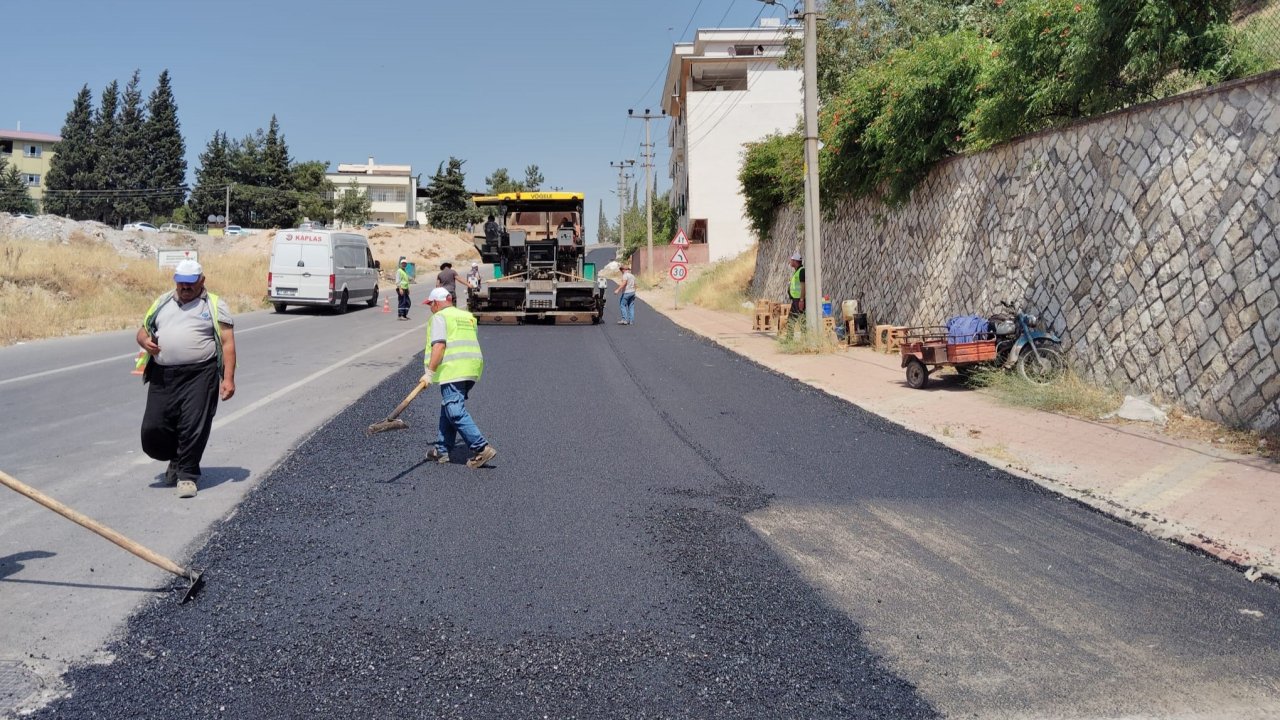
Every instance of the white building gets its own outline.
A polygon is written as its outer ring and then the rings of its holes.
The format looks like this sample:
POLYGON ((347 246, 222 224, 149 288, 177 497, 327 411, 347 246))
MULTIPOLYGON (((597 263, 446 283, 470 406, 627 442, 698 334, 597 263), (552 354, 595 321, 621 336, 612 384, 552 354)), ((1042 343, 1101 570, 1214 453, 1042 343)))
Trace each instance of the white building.
POLYGON ((801 28, 765 19, 757 29, 700 29, 692 42, 674 44, 666 77, 663 107, 671 121, 668 135, 673 204, 692 243, 706 243, 710 262, 737 255, 756 241, 747 221, 738 175, 742 162, 743 145, 773 133, 794 131, 803 111, 802 72, 778 67, 787 37, 802 34, 801 28))
POLYGON ((410 165, 379 165, 374 163, 374 158, 369 156, 366 164, 339 164, 336 173, 327 173, 325 177, 334 184, 336 194, 348 193, 352 180, 371 200, 371 222, 401 225, 407 222, 417 220, 416 204, 417 180, 410 165))

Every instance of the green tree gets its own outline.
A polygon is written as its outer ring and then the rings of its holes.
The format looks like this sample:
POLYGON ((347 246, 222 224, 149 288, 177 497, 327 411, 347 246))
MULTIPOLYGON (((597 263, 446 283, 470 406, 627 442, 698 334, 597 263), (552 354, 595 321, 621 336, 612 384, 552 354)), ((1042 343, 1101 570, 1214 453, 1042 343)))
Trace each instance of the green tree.
POLYGON ((237 142, 231 145, 228 157, 229 179, 232 185, 229 222, 249 226, 257 226, 259 222, 258 203, 263 193, 262 148, 265 143, 265 132, 260 128, 253 133, 246 135, 237 142))
POLYGON ((603 199, 600 199, 597 226, 596 242, 602 244, 608 242, 610 232, 610 224, 605 213, 603 205, 603 199))
POLYGON ((544 177, 540 172, 538 167, 535 163, 534 165, 530 165, 525 168, 525 178, 522 184, 524 190, 531 191, 536 191, 540 189, 544 181, 544 177))
POLYGON ((103 91, 93 123, 93 143, 96 150, 94 156, 95 164, 90 187, 92 191, 85 196, 90 199, 88 216, 109 225, 114 223, 114 194, 120 187, 120 179, 117 173, 116 154, 112 151, 118 139, 118 119, 119 89, 118 82, 113 80, 103 91))
POLYGON ((111 166, 117 188, 121 191, 114 196, 111 213, 120 223, 151 219, 150 214, 149 180, 150 172, 142 104, 142 96, 139 88, 140 72, 135 70, 126 86, 122 99, 115 142, 106 151, 112 159, 111 166))
POLYGON ((50 168, 45 178, 44 212, 80 220, 93 218, 92 203, 83 195, 83 191, 95 188, 95 176, 97 147, 94 143, 94 136, 92 97, 88 85, 84 85, 77 95, 62 127, 59 141, 53 147, 54 154, 50 162, 50 168))
POLYGON ((0 156, 0 212, 18 212, 34 214, 37 210, 35 201, 30 197, 25 181, 15 165, 9 165, 3 156, 0 156))
POLYGON ((168 69, 162 71, 147 103, 145 133, 149 170, 146 180, 146 186, 153 189, 164 189, 153 193, 149 199, 150 214, 154 217, 161 217, 170 215, 183 205, 185 190, 172 191, 168 189, 185 187, 187 166, 185 158, 185 143, 181 134, 168 69))
POLYGON ((521 191, 525 187, 511 179, 506 168, 498 168, 490 175, 485 180, 488 194, 495 194, 521 191))
POLYGON ((428 186, 428 194, 432 202, 429 214, 429 221, 431 225, 438 228, 456 230, 464 228, 469 218, 470 197, 465 186, 465 176, 462 170, 463 161, 451 156, 446 167, 445 163, 441 163, 428 186))
POLYGON ((296 212, 298 216, 327 223, 334 219, 334 202, 335 186, 326 176, 328 163, 324 161, 307 161, 295 163, 292 168, 292 186, 298 201, 296 212))
POLYGON ((255 205, 257 225, 264 227, 292 227, 298 219, 298 198, 293 192, 293 178, 287 144, 279 128, 277 117, 273 114, 261 146, 259 184, 265 191, 258 194, 255 205))
POLYGON ((372 202, 365 192, 353 178, 344 191, 337 197, 334 214, 337 220, 349 225, 360 225, 367 221, 371 214, 372 202))
POLYGON ((196 181, 188 205, 192 214, 203 224, 211 216, 223 216, 225 211, 226 188, 231 183, 230 149, 226 134, 216 130, 214 135, 199 158, 199 163, 195 171, 196 181))

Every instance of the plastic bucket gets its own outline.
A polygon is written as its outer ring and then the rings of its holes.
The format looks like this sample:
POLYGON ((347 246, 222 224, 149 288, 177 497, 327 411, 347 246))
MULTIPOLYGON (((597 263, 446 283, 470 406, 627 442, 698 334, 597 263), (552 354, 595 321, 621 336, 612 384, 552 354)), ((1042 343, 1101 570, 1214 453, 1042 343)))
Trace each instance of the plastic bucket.
POLYGON ((822 317, 832 317, 832 303, 828 301, 822 303, 822 317))
POLYGON ((858 302, 857 300, 846 300, 842 302, 842 314, 844 318, 848 319, 852 318, 859 313, 858 302))
POLYGON ((588 280, 595 280, 595 263, 583 263, 583 277, 588 280))

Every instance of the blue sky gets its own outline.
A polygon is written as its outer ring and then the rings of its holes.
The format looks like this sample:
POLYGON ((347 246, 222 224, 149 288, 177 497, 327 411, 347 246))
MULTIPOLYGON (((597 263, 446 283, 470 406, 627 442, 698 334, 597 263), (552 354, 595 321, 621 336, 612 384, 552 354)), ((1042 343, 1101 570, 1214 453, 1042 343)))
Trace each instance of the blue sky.
MULTIPOLYGON (((142 96, 148 97, 161 70, 170 70, 191 172, 215 129, 238 138, 264 127, 275 113, 295 160, 362 163, 372 154, 378 163, 409 164, 427 177, 450 155, 463 159, 469 188, 480 190, 491 171, 504 166, 518 180, 528 164, 537 164, 549 185, 587 192, 588 237, 594 238, 600 198, 610 220, 617 214, 616 171, 609 162, 636 158, 638 181, 644 122, 627 119, 627 109, 660 111, 661 80, 673 42, 691 39, 697 27, 751 27, 759 17, 783 17, 783 9, 753 0, 363 0, 351 3, 326 0, 44 0, 30 8, 41 20, 29 47, 16 39, 10 49, 26 58, 0 100, 0 127, 57 134, 81 86, 88 84, 96 105, 102 89, 114 78, 124 87, 135 68, 141 71, 142 96)), ((668 187, 665 119, 650 124, 657 157, 654 170, 660 191, 668 187)))

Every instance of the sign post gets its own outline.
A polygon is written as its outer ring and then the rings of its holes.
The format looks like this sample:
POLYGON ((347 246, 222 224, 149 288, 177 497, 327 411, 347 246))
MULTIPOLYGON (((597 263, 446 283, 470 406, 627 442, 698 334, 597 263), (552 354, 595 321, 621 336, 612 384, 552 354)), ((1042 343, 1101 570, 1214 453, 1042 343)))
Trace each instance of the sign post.
POLYGON ((687 276, 688 272, 687 268, 688 260, 684 250, 689 244, 687 237, 682 229, 679 229, 670 244, 676 249, 670 260, 671 265, 669 271, 670 276, 677 284, 675 288, 674 308, 678 310, 679 285, 687 276))

